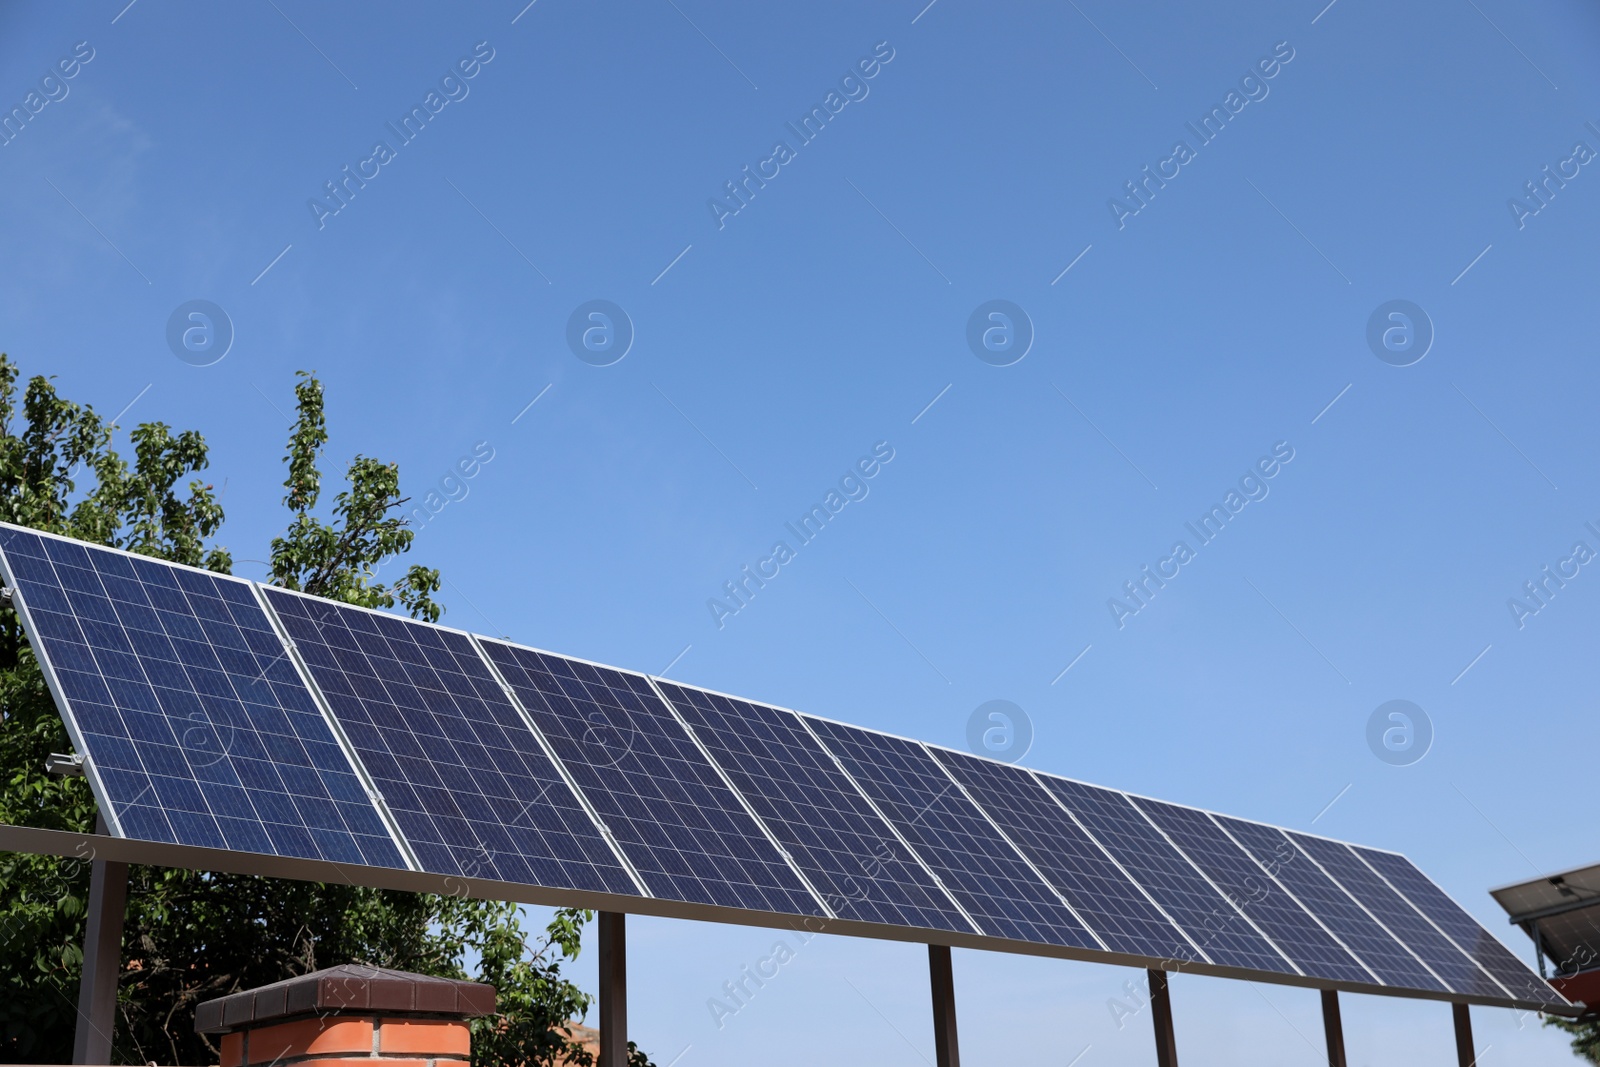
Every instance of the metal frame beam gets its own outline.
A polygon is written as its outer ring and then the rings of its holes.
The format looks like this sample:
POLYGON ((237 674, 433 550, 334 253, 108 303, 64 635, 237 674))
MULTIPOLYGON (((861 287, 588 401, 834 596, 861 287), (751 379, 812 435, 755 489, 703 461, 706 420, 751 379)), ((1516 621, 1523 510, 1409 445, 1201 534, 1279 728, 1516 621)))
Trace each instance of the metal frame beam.
POLYGON ((596 1067, 628 1067, 626 952, 626 918, 623 913, 602 911, 599 915, 599 1013, 600 1051, 596 1067))
POLYGON ((947 945, 928 945, 936 1059, 936 1067, 959 1067, 959 1051, 951 950, 947 945))
MULTIPOLYGON (((92 858, 86 929, 74 1041, 73 1064, 107 1064, 111 1062, 112 1040, 116 1018, 116 996, 119 977, 128 880, 128 863, 92 858)), ((97 827, 103 832, 105 825, 103 817, 97 827)))
POLYGON ((658 898, 560 889, 482 878, 231 851, 222 849, 0 824, 0 851, 106 860, 150 866, 345 884, 555 907, 571 907, 784 930, 804 930, 914 944, 933 944, 1135 968, 1166 967, 1178 972, 1312 989, 1332 988, 1344 992, 1523 1009, 1576 1018, 1583 1012, 1579 1007, 1508 997, 1462 997, 1458 994, 1312 979, 1294 975, 1199 963, 1187 963, 997 938, 956 931, 931 930, 877 923, 694 904, 658 898))
POLYGON ((1508 916, 1510 924, 1517 925, 1578 910, 1593 908, 1600 908, 1600 897, 1587 897, 1566 901, 1562 903, 1508 916))

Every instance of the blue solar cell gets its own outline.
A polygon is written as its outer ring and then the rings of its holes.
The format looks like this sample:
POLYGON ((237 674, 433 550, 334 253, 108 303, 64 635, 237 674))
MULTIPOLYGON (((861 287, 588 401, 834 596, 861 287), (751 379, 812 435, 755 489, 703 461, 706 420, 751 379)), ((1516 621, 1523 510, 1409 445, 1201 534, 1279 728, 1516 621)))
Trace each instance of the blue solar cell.
POLYGON ((842 918, 904 926, 971 932, 970 925, 802 724, 796 713, 661 681, 660 687, 701 741, 835 913, 842 918))
POLYGON ((1330 879, 1277 828, 1224 816, 1215 816, 1224 829, 1263 866, 1387 985, 1403 988, 1438 991, 1448 991, 1397 939, 1375 921, 1352 897, 1330 879))
POLYGON ((1015 766, 939 748, 929 750, 961 782, 980 805, 1054 885, 1110 950, 1159 960, 1198 961, 1202 958, 1171 922, 1083 830, 1029 771, 1015 766))
POLYGON ((1516 997, 1559 1006, 1563 999, 1486 929, 1468 914, 1404 856, 1356 846, 1349 846, 1412 904, 1433 922, 1461 949, 1494 977, 1516 997))
POLYGON ((1362 905, 1455 993, 1503 999, 1508 995, 1504 989, 1446 938, 1411 905, 1343 843, 1285 830, 1288 837, 1327 874, 1362 905))
POLYGON ((1286 892, 1203 811, 1135 797, 1134 802, 1156 823, 1189 859, 1245 913, 1268 938, 1308 976, 1341 981, 1372 983, 1377 979, 1335 939, 1291 896, 1286 892))
POLYGON ((1094 937, 996 830, 922 744, 808 716, 805 720, 961 904, 986 934, 1009 939, 1100 950, 1094 937))
POLYGON ((1039 779, 1098 841, 1162 907, 1212 962, 1219 965, 1295 974, 1291 965, 1200 872, 1189 860, 1176 850, 1125 794, 1043 774, 1039 779))
POLYGON ((424 870, 548 887, 638 895, 636 887, 465 633, 271 588, 265 593, 424 870))
POLYGON ((653 895, 659 898, 792 915, 824 915, 819 904, 644 677, 491 640, 482 640, 484 650, 522 702, 653 895))
POLYGON ((53 671, 64 703, 61 710, 83 748, 92 779, 115 824, 129 837, 260 853, 401 868, 406 864, 246 581, 0 525, 0 547, 38 655, 53 671))

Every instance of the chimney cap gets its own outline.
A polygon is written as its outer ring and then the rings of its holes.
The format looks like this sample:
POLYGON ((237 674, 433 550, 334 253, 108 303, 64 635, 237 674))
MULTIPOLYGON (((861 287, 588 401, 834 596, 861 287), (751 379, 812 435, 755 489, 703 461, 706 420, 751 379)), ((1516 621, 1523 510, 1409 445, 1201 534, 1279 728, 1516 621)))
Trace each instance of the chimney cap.
POLYGON ((461 1018, 489 1015, 495 1012, 496 991, 492 985, 430 976, 367 965, 347 964, 321 970, 201 1003, 196 1010, 196 1033, 219 1034, 299 1016, 350 1014, 406 1014, 461 1018))

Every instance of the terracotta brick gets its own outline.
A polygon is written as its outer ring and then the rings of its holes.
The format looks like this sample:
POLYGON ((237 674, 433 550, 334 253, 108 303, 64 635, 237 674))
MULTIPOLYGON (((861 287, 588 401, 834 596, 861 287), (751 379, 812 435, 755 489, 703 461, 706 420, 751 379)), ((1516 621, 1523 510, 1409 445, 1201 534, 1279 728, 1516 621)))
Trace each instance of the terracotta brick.
POLYGON ((230 1033, 222 1036, 220 1047, 220 1067, 243 1067, 243 1033, 230 1033))
POLYGON ((350 1054, 370 1057, 372 1048, 372 1019, 330 1018, 306 1019, 264 1027, 251 1031, 249 1046, 249 1060, 251 1064, 270 1063, 274 1060, 293 1056, 350 1054))
POLYGON ((385 1054, 419 1053, 433 1056, 455 1054, 470 1056, 470 1029, 466 1023, 451 1021, 408 1021, 397 1019, 382 1019, 379 1033, 379 1052, 385 1054))
POLYGON ((456 1060, 439 1058, 434 1061, 435 1067, 470 1067, 470 1061, 466 1060, 456 1060))
POLYGON ((348 1058, 330 1058, 295 1061, 290 1067, 430 1067, 431 1061, 423 1059, 380 1059, 352 1057, 348 1058))

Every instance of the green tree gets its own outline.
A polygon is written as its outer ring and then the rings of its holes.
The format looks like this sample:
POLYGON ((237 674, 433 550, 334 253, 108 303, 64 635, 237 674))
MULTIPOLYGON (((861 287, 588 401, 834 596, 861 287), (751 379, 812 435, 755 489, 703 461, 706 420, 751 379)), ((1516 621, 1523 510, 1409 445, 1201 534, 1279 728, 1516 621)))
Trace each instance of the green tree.
POLYGON ((1575 1021, 1548 1015, 1545 1019, 1546 1025, 1553 1026, 1573 1035, 1571 1045, 1574 1055, 1588 1063, 1600 1064, 1600 1021, 1592 1018, 1580 1021, 1575 1021))
MULTIPOLYGON (((130 873, 115 1055, 121 1062, 199 1062, 217 1057, 211 1042, 193 1033, 193 1009, 201 1001, 337 963, 358 962, 493 983, 500 992, 499 1016, 475 1022, 474 1064, 590 1063, 564 1023, 585 1016, 592 999, 561 974, 561 964, 577 955, 587 912, 563 908, 539 938, 522 929, 517 906, 501 902, 136 866, 130 873)), ((196 476, 209 464, 201 435, 149 422, 131 431, 132 464, 111 448, 113 430, 92 408, 63 399, 44 376, 30 379, 17 409, 18 368, 0 353, 0 520, 221 572, 231 568, 229 553, 211 542, 224 518, 212 487, 196 476)), ((321 493, 320 459, 327 437, 321 383, 303 372, 296 386, 298 414, 286 455, 289 529, 272 542, 270 582, 366 607, 402 607, 415 617, 437 621, 439 573, 417 565, 388 585, 374 580, 378 563, 410 549, 397 466, 357 455, 327 519, 315 515, 321 493)), ((45 857, 0 853, 0 1061, 65 1062, 70 1056, 86 914, 88 863, 45 857)), ((0 822, 79 831, 94 829, 96 805, 83 779, 51 776, 43 770, 47 753, 68 750, 69 740, 14 612, 0 610, 0 822)), ((632 1049, 634 1067, 649 1067, 648 1058, 632 1049)))

